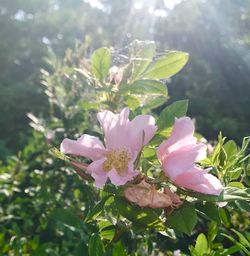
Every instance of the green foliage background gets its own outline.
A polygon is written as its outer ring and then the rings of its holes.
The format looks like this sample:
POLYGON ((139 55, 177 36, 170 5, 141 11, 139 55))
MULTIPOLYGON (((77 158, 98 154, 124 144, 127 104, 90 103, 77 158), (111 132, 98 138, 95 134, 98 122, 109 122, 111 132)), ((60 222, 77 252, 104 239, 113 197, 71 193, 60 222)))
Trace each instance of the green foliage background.
POLYGON ((31 1, 19 0, 8 1, 4 0, 0 2, 0 39, 1 74, 0 79, 0 107, 1 111, 0 126, 1 153, 2 159, 11 152, 16 152, 24 146, 27 141, 27 135, 31 132, 28 126, 27 112, 42 113, 47 114, 47 102, 40 85, 40 69, 46 66, 43 58, 48 55, 48 47, 52 48, 57 55, 62 57, 66 49, 75 47, 77 39, 81 42, 86 40, 90 42, 88 52, 102 46, 108 46, 123 47, 134 39, 145 40, 153 40, 157 42, 159 50, 174 49, 185 51, 190 54, 190 61, 181 74, 173 78, 169 86, 171 100, 186 98, 190 99, 189 115, 197 118, 198 130, 209 139, 215 139, 219 129, 223 130, 226 136, 235 139, 238 143, 245 136, 250 129, 250 117, 249 102, 250 96, 249 73, 249 0, 227 0, 203 1, 195 0, 183 1, 172 10, 166 8, 163 1, 143 1, 141 8, 135 8, 139 1, 126 0, 121 4, 119 0, 103 0, 103 9, 93 8, 87 1, 77 0, 60 1, 56 0, 31 1), (151 10, 158 11, 158 16, 151 10))
MULTIPOLYGON (((104 0, 102 9, 92 7, 87 1, 73 0, 31 0, 3 0, 0 4, 0 55, 1 59, 0 88, 0 157, 3 161, 0 166, 0 251, 4 255, 88 255, 166 255, 172 255, 173 251, 179 249, 183 255, 249 255, 249 204, 244 200, 246 192, 237 193, 249 186, 248 138, 241 146, 242 138, 250 133, 250 98, 249 11, 250 3, 246 0, 227 0, 203 1, 195 0, 183 1, 172 10, 167 9, 162 1, 145 1, 141 7, 135 6, 135 1, 104 0), (125 203, 114 188, 108 186, 102 193, 78 178, 69 167, 48 152, 52 145, 57 147, 64 136, 76 136, 84 132, 101 136, 94 116, 100 108, 118 109, 127 104, 136 114, 149 112, 152 108, 157 115, 164 106, 159 106, 169 98, 168 105, 160 114, 158 124, 162 131, 150 146, 154 146, 166 135, 173 124, 173 115, 182 116, 186 114, 188 98, 189 102, 188 114, 196 118, 198 131, 211 141, 217 139, 219 129, 230 139, 236 140, 227 142, 220 136, 215 153, 202 164, 213 167, 213 172, 219 174, 225 185, 230 185, 235 189, 227 207, 218 209, 210 198, 195 198, 210 201, 205 204, 198 202, 182 209, 170 218, 168 225, 176 230, 161 231, 161 222, 156 225, 157 233, 151 229, 158 213, 146 213, 145 222, 134 228, 117 215, 117 207, 127 220, 137 223, 142 210, 125 203), (101 69, 104 73, 94 72, 94 78, 83 72, 91 70, 89 59, 95 49, 102 46, 113 47, 114 63, 128 63, 122 56, 130 53, 127 45, 135 39, 156 41, 158 54, 162 55, 165 49, 185 51, 191 55, 189 61, 180 74, 164 81, 168 87, 168 92, 162 81, 140 81, 140 76, 145 70, 140 61, 132 63, 139 72, 132 76, 133 87, 120 86, 118 101, 111 90, 109 99, 104 97, 103 89, 99 87, 107 72, 101 69), (191 220, 184 230, 178 224, 188 213, 191 220), (144 96, 150 93, 158 100, 150 102, 144 96), (139 214, 129 215, 130 207, 139 214), (145 107, 140 107, 140 101, 146 102, 145 107), (39 117, 31 115, 26 116, 29 111, 39 117), (115 223, 112 218, 119 218, 115 223)), ((144 152, 146 159, 152 157, 152 148, 148 147, 144 152)), ((146 71, 148 78, 155 80, 155 72, 146 71)), ((160 79, 168 76, 158 74, 160 79)))

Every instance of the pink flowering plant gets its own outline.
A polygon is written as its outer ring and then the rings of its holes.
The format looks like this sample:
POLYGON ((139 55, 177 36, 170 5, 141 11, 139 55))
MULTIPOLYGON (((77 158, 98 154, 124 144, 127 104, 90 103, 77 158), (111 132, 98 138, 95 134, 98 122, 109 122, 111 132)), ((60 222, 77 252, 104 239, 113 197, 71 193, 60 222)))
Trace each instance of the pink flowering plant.
MULTIPOLYGON (((232 141, 227 141, 220 135, 216 147, 208 153, 209 145, 200 134, 195 133, 195 119, 187 118, 188 100, 181 100, 167 105, 168 95, 166 81, 181 70, 188 60, 188 53, 173 51, 164 52, 156 59, 154 42, 142 42, 136 41, 131 44, 128 54, 129 58, 124 60, 124 55, 112 49, 104 48, 97 49, 90 58, 91 64, 83 63, 83 66, 74 70, 75 74, 82 77, 87 82, 80 97, 73 103, 68 100, 72 92, 59 94, 47 82, 47 90, 51 92, 51 99, 65 114, 64 118, 70 122, 79 112, 75 106, 81 106, 87 119, 84 127, 79 121, 79 128, 73 127, 63 134, 60 149, 52 148, 51 153, 65 161, 67 169, 75 171, 86 185, 98 195, 99 201, 87 211, 83 219, 83 223, 94 224, 95 228, 88 243, 88 252, 90 256, 96 248, 98 256, 120 249, 125 256, 130 249, 124 245, 127 233, 140 234, 146 230, 152 230, 171 239, 177 236, 193 236, 195 231, 193 231, 198 222, 208 219, 211 223, 209 227, 210 233, 225 221, 226 209, 234 203, 246 202, 250 199, 248 186, 249 182, 249 169, 247 150, 250 139, 245 137, 240 148, 232 141), (118 58, 120 63, 113 61, 118 58)), ((196 246, 190 247, 191 255, 197 255, 199 243, 203 243, 205 255, 213 255, 214 246, 212 237, 199 233, 196 246)), ((248 250, 245 245, 238 250, 248 250)), ((218 248, 223 252, 224 248, 218 248)))
POLYGON ((97 113, 97 118, 102 127, 104 135, 105 148, 99 138, 85 134, 75 141, 65 138, 60 147, 62 153, 71 154, 85 157, 93 161, 87 168, 87 172, 95 179, 95 186, 99 188, 104 186, 108 179, 116 186, 124 185, 129 181, 139 174, 134 163, 143 146, 147 144, 154 135, 157 128, 153 117, 148 115, 139 115, 130 122, 128 117, 129 113, 129 108, 124 108, 119 114, 115 114, 110 111, 105 111, 97 113))

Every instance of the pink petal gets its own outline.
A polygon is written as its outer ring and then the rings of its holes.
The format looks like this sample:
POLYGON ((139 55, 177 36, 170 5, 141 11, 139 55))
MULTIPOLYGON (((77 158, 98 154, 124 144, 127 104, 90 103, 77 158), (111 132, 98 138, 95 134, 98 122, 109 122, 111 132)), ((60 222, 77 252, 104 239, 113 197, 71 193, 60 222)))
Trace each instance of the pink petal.
POLYGON ((192 145, 196 144, 197 140, 193 135, 194 135, 194 125, 192 121, 189 117, 184 117, 177 119, 176 117, 175 122, 175 123, 171 134, 169 138, 160 145, 157 151, 158 158, 159 158, 162 162, 165 156, 165 155, 181 148, 188 145, 192 145))
POLYGON ((158 157, 162 164, 165 174, 178 186, 193 190, 201 193, 208 194, 219 195, 223 189, 223 187, 219 180, 214 176, 208 173, 208 170, 202 170, 195 166, 195 162, 202 160, 206 157, 206 145, 202 144, 197 144, 197 140, 194 136, 194 127, 193 123, 191 119, 187 117, 183 117, 175 120, 174 128, 168 140, 164 141, 159 147, 157 151, 158 157))
POLYGON ((130 149, 133 156, 139 152, 143 145, 147 144, 154 135, 157 128, 155 125, 155 121, 153 117, 149 115, 142 115, 138 116, 130 122, 128 118, 129 114, 129 108, 124 108, 120 114, 115 114, 109 111, 105 111, 97 113, 97 117, 104 131, 106 147, 109 149, 123 149, 121 148, 130 149), (145 134, 144 143, 143 141, 143 130, 145 134))
POLYGON ((128 147, 128 132, 127 125, 129 122, 128 115, 129 117, 129 110, 128 108, 124 108, 121 112, 120 114, 115 114, 110 111, 106 111, 100 112, 96 115, 101 125, 104 132, 105 137, 105 141, 106 147, 111 149, 124 148, 128 147))
POLYGON ((229 202, 217 202, 216 204, 221 208, 225 207, 228 203, 229 202))
POLYGON ((155 126, 155 120, 153 116, 149 115, 139 115, 134 118, 129 124, 129 135, 130 145, 131 151, 134 151, 139 152, 143 146, 147 144, 151 140, 155 133, 157 129, 157 126, 155 126))
POLYGON ((206 146, 203 144, 197 144, 199 145, 194 145, 184 146, 184 147, 165 155, 162 164, 165 174, 173 180, 176 176, 182 174, 180 173, 186 172, 193 168, 195 166, 195 162, 204 159, 206 156, 206 146))
POLYGON ((100 188, 104 186, 106 182, 108 177, 108 173, 104 171, 102 166, 105 159, 103 158, 98 160, 97 160, 91 163, 88 167, 88 172, 90 172, 91 176, 95 179, 95 183, 96 187, 100 188))
POLYGON ((133 170, 133 164, 131 163, 129 164, 128 173, 124 176, 120 176, 114 169, 109 172, 108 171, 108 176, 112 184, 119 186, 122 185, 126 184, 126 183, 134 178, 140 172, 133 170))
POLYGON ((94 160, 98 159, 104 154, 105 150, 103 145, 100 140, 96 137, 85 134, 80 137, 80 138, 76 140, 72 140, 67 138, 63 140, 60 146, 60 149, 62 153, 75 155, 79 156, 83 156, 92 159, 90 160, 94 160))
POLYGON ((183 173, 179 175, 173 180, 176 185, 201 193, 214 195, 218 195, 223 191, 223 187, 219 179, 212 175, 207 173, 207 172, 196 167, 190 171, 183 173))

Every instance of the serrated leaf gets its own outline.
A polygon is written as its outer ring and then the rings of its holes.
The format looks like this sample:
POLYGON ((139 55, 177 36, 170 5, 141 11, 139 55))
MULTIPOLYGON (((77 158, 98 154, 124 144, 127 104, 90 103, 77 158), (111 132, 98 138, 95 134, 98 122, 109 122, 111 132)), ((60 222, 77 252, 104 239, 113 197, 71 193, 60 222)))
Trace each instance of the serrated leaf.
POLYGON ((143 73, 143 76, 150 79, 165 79, 170 77, 174 75, 180 71, 187 62, 189 57, 188 53, 177 51, 170 51, 150 65, 148 69, 143 73))
POLYGON ((174 125, 175 118, 179 118, 185 116, 187 112, 188 106, 188 100, 179 100, 181 101, 177 101, 168 106, 164 109, 162 110, 158 119, 157 123, 159 130, 167 129, 168 128, 174 125))
POLYGON ((109 49, 105 47, 101 48, 100 48, 94 51, 91 57, 91 66, 92 72, 96 79, 100 81, 101 81, 109 74, 109 70, 111 65, 111 54, 109 49))
POLYGON ((186 202, 179 208, 173 211, 173 213, 169 216, 167 221, 172 227, 174 229, 180 232, 182 232, 188 235, 191 235, 192 231, 195 226, 197 222, 197 214, 196 214, 194 206, 191 204, 186 202))
POLYGON ((105 252, 104 246, 102 241, 99 235, 98 234, 94 234, 90 237, 88 247, 88 252, 90 256, 103 256, 105 252))
POLYGON ((125 199, 121 197, 117 197, 116 199, 115 197, 115 203, 118 210, 121 215, 126 218, 132 222, 138 227, 144 227, 160 229, 165 229, 165 227, 163 223, 160 219, 158 214, 157 214, 155 210, 148 208, 142 208, 136 205, 133 205, 130 203, 125 199))

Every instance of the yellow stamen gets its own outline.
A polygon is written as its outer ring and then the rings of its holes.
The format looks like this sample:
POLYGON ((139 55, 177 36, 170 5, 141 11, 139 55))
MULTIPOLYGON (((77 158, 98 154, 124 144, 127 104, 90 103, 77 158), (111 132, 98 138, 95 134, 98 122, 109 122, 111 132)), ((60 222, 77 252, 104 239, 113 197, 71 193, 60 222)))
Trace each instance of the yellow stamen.
POLYGON ((106 155, 106 159, 103 164, 103 170, 106 172, 110 171, 113 169, 115 169, 119 175, 124 176, 127 174, 128 166, 128 164, 131 159, 131 157, 128 151, 123 149, 124 150, 113 150, 109 151, 106 155))

